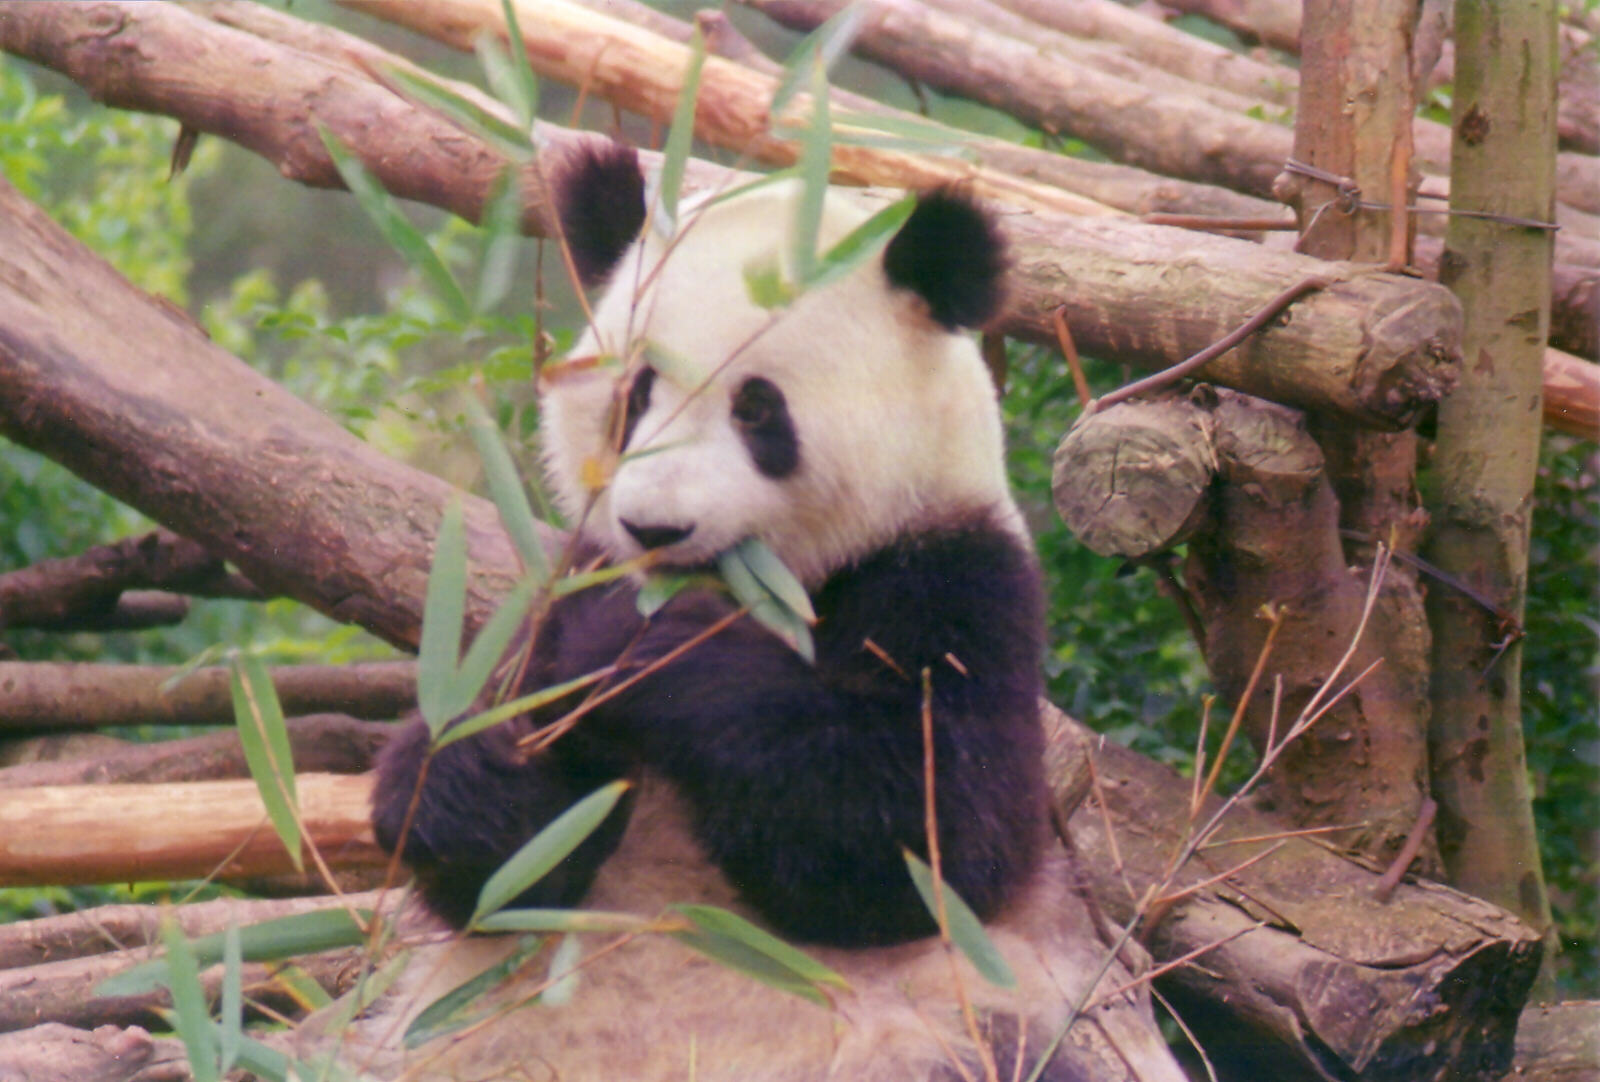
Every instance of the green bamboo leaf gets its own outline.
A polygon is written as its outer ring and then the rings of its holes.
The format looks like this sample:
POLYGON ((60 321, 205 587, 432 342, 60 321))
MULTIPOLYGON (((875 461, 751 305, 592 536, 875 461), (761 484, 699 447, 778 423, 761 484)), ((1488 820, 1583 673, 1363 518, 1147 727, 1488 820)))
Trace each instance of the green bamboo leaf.
POLYGON ((441 518, 426 594, 418 657, 418 707, 435 737, 455 715, 448 713, 463 629, 466 589, 466 550, 463 513, 459 499, 452 499, 441 518))
MULTIPOLYGON (((240 1042, 237 1066, 267 1082, 288 1082, 290 1071, 297 1066, 283 1053, 250 1037, 244 1037, 240 1042)), ((313 1070, 302 1070, 296 1077, 302 1080, 319 1078, 313 1070)))
POLYGON ((234 654, 230 667, 230 687, 241 748, 269 819, 297 870, 303 870, 302 838, 296 811, 298 807, 292 754, 281 705, 264 663, 253 653, 234 654))
POLYGON ((504 656, 511 641, 526 621, 538 584, 530 580, 523 580, 505 597, 489 620, 482 626, 450 681, 450 693, 444 709, 449 717, 457 717, 472 707, 486 686, 495 667, 504 656))
POLYGON ((865 4, 851 4, 833 15, 802 40, 783 65, 783 73, 768 109, 769 116, 777 117, 793 97, 806 77, 819 62, 824 72, 831 71, 833 65, 851 45, 858 34, 867 12, 865 4))
POLYGON ((414 1049, 433 1039, 461 1029, 473 1023, 492 1007, 482 1001, 510 977, 541 949, 543 941, 541 936, 531 935, 522 938, 506 958, 457 986, 423 1009, 409 1025, 403 1037, 404 1048, 414 1049))
POLYGON ((273 976, 273 984, 285 993, 307 1013, 325 1008, 332 1005, 333 999, 317 980, 301 965, 291 962, 277 969, 273 976))
POLYGON ((648 931, 656 923, 651 919, 633 914, 599 911, 526 908, 522 909, 503 909, 487 916, 476 927, 483 932, 511 933, 588 933, 617 935, 648 931))
POLYGON ((556 598, 564 597, 598 585, 602 585, 630 575, 639 570, 648 557, 637 557, 618 564, 609 565, 587 572, 570 573, 555 581, 551 589, 552 596, 556 598))
POLYGON ((644 360, 669 382, 681 388, 690 389, 701 386, 711 375, 706 366, 691 358, 687 357, 651 340, 646 340, 643 347, 644 360))
POLYGON ((490 312, 505 298, 511 289, 523 240, 520 227, 522 211, 522 194, 518 173, 513 166, 501 171, 493 186, 480 221, 484 234, 475 307, 480 314, 490 312))
POLYGON ((627 780, 617 780, 604 786, 580 800, 542 830, 497 870, 481 888, 477 906, 468 924, 473 927, 485 916, 501 909, 530 886, 537 882, 600 826, 630 785, 627 780))
POLYGON ((467 410, 469 429, 484 467, 489 490, 502 522, 518 553, 525 571, 541 584, 550 576, 550 561, 539 536, 539 527, 524 486, 500 432, 488 415, 476 401, 469 399, 467 410))
POLYGON ((666 573, 653 573, 646 579, 637 596, 636 607, 640 615, 646 618, 651 617, 687 586, 694 582, 700 576, 666 573))
POLYGON ((706 51, 705 36, 697 25, 689 43, 690 57, 678 96, 663 153, 657 200, 657 213, 653 216, 654 228, 669 238, 677 229, 677 210, 682 181, 692 142, 695 124, 695 108, 706 51))
POLYGON ((825 68, 819 59, 813 62, 810 82, 813 110, 810 125, 801 140, 797 165, 802 185, 790 227, 792 273, 795 283, 807 283, 815 277, 818 239, 831 169, 832 137, 829 109, 829 90, 825 68))
POLYGON ((766 544, 758 538, 748 537, 736 547, 739 557, 754 576, 773 597, 809 624, 814 624, 817 618, 807 592, 798 579, 766 544))
POLYGON ((219 1074, 224 1075, 231 1071, 237 1062, 243 1033, 242 972, 242 951, 238 926, 230 925, 224 935, 223 968, 218 1033, 219 1055, 219 1074))
POLYGON ((561 939, 551 957, 546 977, 547 984, 537 999, 541 1006, 553 1008, 567 1005, 574 998, 580 983, 579 969, 582 959, 582 940, 577 934, 568 934, 561 939))
POLYGON ((506 25, 508 42, 513 63, 510 75, 517 85, 514 95, 525 105, 524 127, 530 127, 537 112, 539 99, 539 87, 538 78, 532 67, 512 0, 502 0, 502 12, 506 25))
POLYGON ((758 307, 769 310, 784 307, 793 301, 798 294, 791 284, 785 280, 780 267, 775 261, 761 261, 745 266, 742 272, 748 298, 758 307))
POLYGON ((448 728, 432 742, 435 750, 517 716, 541 708, 585 687, 592 685, 609 674, 610 669, 594 672, 499 704, 485 711, 464 719, 448 728))
POLYGON ((341 998, 327 1014, 320 1027, 325 1033, 340 1033, 359 1015, 384 996, 410 963, 412 954, 409 950, 401 949, 388 959, 375 971, 363 973, 353 990, 341 998))
POLYGON ((537 106, 537 82, 530 85, 524 82, 519 69, 507 50, 491 32, 485 31, 474 40, 474 49, 488 84, 495 97, 508 107, 523 130, 531 130, 537 106))
POLYGON ((697 904, 681 904, 670 907, 688 919, 703 932, 740 942, 749 948, 768 957, 810 983, 848 989, 850 984, 840 974, 784 941, 732 912, 716 906, 697 904))
MULTIPOLYGON (((950 940, 962 952, 985 979, 998 987, 1011 988, 1016 986, 1016 979, 1008 964, 985 932, 981 923, 966 903, 944 882, 939 883, 943 896, 950 940)), ((903 855, 912 880, 928 911, 938 921, 938 910, 931 867, 910 851, 903 849, 903 855)))
POLYGON ((496 148, 513 162, 525 161, 532 157, 533 148, 530 133, 421 73, 404 69, 390 67, 381 72, 381 78, 393 84, 391 88, 416 103, 441 115, 461 129, 496 148))
POLYGON ((318 132, 344 182, 383 236, 423 277, 430 287, 446 304, 456 318, 465 320, 471 316, 471 306, 451 273, 424 237, 401 212, 396 202, 368 171, 358 158, 324 127, 319 124, 318 132))
MULTIPOLYGON (((353 920, 351 913, 340 907, 282 917, 239 928, 240 956, 243 961, 272 961, 339 948, 362 945, 367 937, 362 924, 371 920, 371 910, 357 910, 353 920)), ((158 958, 134 966, 101 982, 95 989, 96 996, 124 996, 141 994, 167 983, 169 968, 167 958, 158 958)), ((225 947, 225 932, 199 937, 187 945, 200 967, 208 967, 222 960, 225 947)))
POLYGON ((173 1027, 183 1043, 195 1082, 219 1082, 218 1053, 216 1037, 199 977, 199 965, 187 939, 174 919, 169 916, 162 920, 161 933, 168 962, 167 981, 173 999, 173 1027))
POLYGON ((810 630, 803 618, 769 591, 747 565, 737 547, 719 555, 719 570, 725 583, 738 602, 749 610, 751 617, 766 627, 810 663, 814 663, 815 653, 810 630))
POLYGON ((916 207, 916 196, 909 194, 879 210, 835 244, 825 253, 816 268, 812 279, 804 284, 806 288, 819 288, 841 278, 879 254, 905 223, 916 207))

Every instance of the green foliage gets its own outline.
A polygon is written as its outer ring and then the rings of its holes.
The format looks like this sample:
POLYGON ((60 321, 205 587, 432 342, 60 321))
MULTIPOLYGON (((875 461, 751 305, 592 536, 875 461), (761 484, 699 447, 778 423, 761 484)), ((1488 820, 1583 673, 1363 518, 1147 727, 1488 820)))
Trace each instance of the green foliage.
POLYGON ((1591 999, 1600 993, 1600 860, 1600 725, 1595 708, 1600 696, 1600 620, 1596 619, 1600 582, 1600 461, 1595 444, 1554 435, 1545 440, 1535 492, 1523 661, 1523 713, 1527 756, 1535 793, 1534 810, 1545 870, 1563 950, 1556 971, 1562 993, 1591 999))

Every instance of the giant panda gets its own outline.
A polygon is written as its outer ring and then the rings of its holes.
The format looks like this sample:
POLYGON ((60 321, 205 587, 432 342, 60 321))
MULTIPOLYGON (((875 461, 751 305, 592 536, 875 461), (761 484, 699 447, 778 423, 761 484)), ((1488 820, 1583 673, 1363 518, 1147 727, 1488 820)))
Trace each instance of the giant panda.
MULTIPOLYGON (((374 802, 375 834, 415 872, 424 930, 462 924, 488 874, 569 804, 614 777, 637 782, 625 807, 516 904, 654 913, 675 901, 722 904, 810 952, 849 980, 827 1010, 703 958, 667 936, 642 937, 584 964, 566 1006, 535 1005, 408 1053, 397 1036, 421 1007, 509 954, 506 937, 439 936, 367 1021, 340 1039, 352 1063, 405 1078, 896 1082, 981 1077, 986 1054, 1004 1078, 1026 1077, 1100 960, 1083 955, 1085 911, 1051 836, 1039 708, 1043 623, 1039 566, 1005 476, 997 391, 967 330, 991 318, 1002 298, 1005 253, 993 219, 961 191, 927 192, 879 256, 777 308, 751 300, 751 271, 788 268, 791 227, 804 186, 792 179, 698 202, 671 231, 647 223, 644 179, 633 151, 598 141, 573 154, 559 171, 555 194, 570 262, 586 284, 607 286, 585 334, 540 389, 548 481, 573 533, 574 565, 647 559, 655 569, 703 570, 746 537, 762 540, 808 590, 816 615, 813 662, 752 618, 716 587, 687 588, 648 618, 639 615, 637 578, 621 578, 562 597, 539 620, 524 685, 546 687, 619 661, 613 685, 671 656, 530 760, 516 744, 572 702, 450 745, 429 759, 420 721, 395 738, 380 759, 374 802), (944 946, 906 871, 902 848, 926 857, 923 712, 931 712, 937 831, 944 878, 984 922, 1019 979, 1014 990, 993 987, 944 946)), ((1136 991, 1075 1026, 1040 1076, 1050 1081, 1121 1078, 1130 1048, 1161 1061, 1136 991)), ((827 195, 817 242, 825 250, 869 215, 844 194, 827 195)), ((547 974, 548 957, 507 984, 506 1003, 547 974)))

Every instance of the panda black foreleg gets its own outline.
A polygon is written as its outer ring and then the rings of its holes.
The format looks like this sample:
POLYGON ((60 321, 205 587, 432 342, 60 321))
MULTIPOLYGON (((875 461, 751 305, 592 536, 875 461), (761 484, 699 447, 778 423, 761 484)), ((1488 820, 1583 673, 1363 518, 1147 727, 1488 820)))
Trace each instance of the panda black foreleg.
MULTIPOLYGON (((417 719, 394 736, 379 756, 373 802, 373 825, 378 842, 391 853, 400 845, 402 827, 410 819, 402 857, 415 874, 421 894, 431 910, 454 926, 462 927, 472 915, 483 883, 530 838, 580 798, 619 775, 616 765, 582 761, 557 746, 523 763, 512 727, 502 725, 431 752, 427 724, 417 719)), ((549 873, 514 902, 518 907, 568 907, 576 904, 620 838, 628 813, 622 804, 600 828, 549 873)))

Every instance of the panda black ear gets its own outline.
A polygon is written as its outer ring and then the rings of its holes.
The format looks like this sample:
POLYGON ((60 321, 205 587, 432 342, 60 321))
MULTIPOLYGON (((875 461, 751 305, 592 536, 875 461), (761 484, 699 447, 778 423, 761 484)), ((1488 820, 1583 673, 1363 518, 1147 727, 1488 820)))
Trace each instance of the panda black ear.
POLYGON ((602 282, 638 235, 646 214, 644 180, 635 149, 615 142, 593 140, 571 151, 555 170, 554 198, 567 244, 581 282, 588 287, 602 282))
POLYGON ((946 329, 981 326, 997 313, 1003 299, 1003 278, 1006 267, 1004 242, 992 217, 966 195, 949 187, 921 194, 912 214, 884 251, 884 268, 891 285, 910 290, 925 300, 932 318, 946 329))

